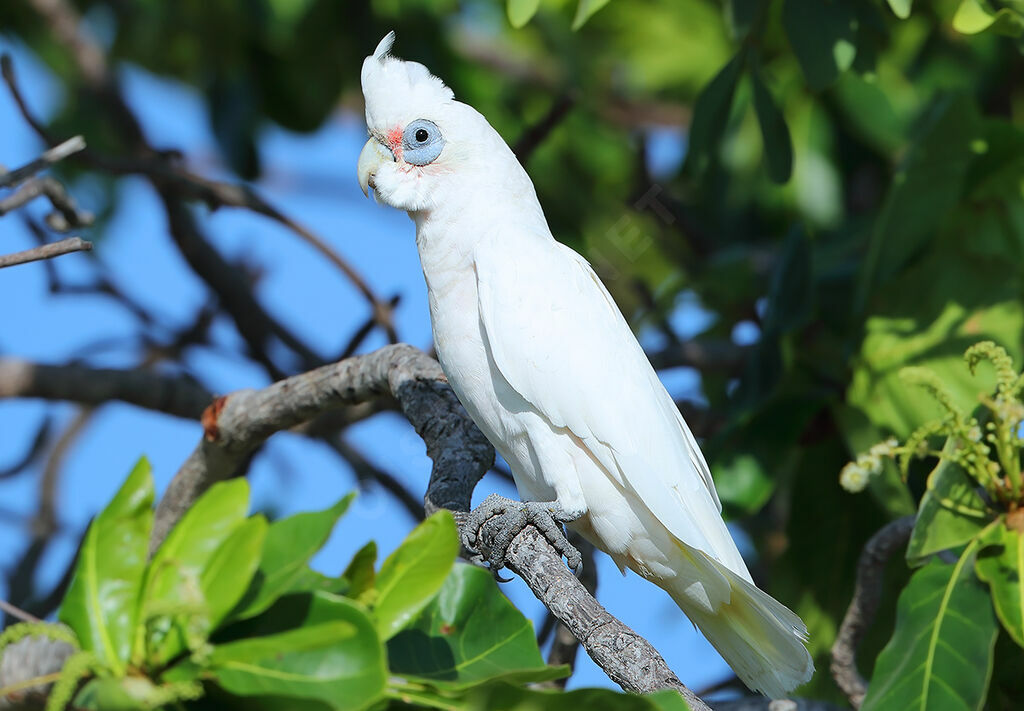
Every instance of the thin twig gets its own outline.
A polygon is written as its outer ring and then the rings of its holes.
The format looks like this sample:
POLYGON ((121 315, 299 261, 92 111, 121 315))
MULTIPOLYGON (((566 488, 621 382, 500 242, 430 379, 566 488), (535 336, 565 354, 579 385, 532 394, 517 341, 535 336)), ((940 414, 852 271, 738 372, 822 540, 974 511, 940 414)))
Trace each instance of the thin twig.
POLYGON ((37 617, 4 600, 0 599, 0 611, 10 616, 25 622, 40 622, 41 620, 37 617))
POLYGON ((45 152, 36 159, 17 169, 7 172, 0 172, 0 188, 13 187, 72 154, 82 151, 86 146, 84 138, 79 134, 45 151, 45 152))
POLYGON ((53 258, 74 252, 91 251, 93 244, 78 237, 72 237, 63 240, 22 251, 0 256, 0 268, 8 267, 53 258))
POLYGON ((858 564, 856 584, 853 597, 842 622, 832 649, 831 670, 833 678, 855 708, 859 708, 867 692, 867 683, 857 670, 856 661, 856 649, 874 618, 881 600, 884 568, 889 558, 906 546, 912 532, 915 520, 915 516, 905 516, 887 524, 870 538, 863 549, 858 564))

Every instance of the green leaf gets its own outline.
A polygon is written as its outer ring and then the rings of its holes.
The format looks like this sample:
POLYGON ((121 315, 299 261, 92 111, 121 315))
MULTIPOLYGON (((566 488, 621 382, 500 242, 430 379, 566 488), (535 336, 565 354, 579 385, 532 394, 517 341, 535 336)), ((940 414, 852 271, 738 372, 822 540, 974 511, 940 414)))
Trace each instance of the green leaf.
POLYGON ((579 30, 594 14, 610 2, 610 0, 579 0, 574 18, 572 24, 572 29, 575 31, 579 30))
POLYGON ((767 333, 778 335, 791 332, 803 326, 811 317, 814 297, 814 285, 810 242, 802 229, 795 227, 789 231, 778 265, 770 283, 766 308, 762 323, 763 330, 767 333))
POLYGON ((727 459, 717 461, 714 466, 716 490, 724 506, 748 514, 757 512, 767 502, 775 488, 775 479, 765 471, 758 459, 750 454, 730 452, 727 459))
POLYGON ((896 16, 901 19, 906 19, 910 16, 911 10, 912 0, 888 0, 888 3, 891 9, 896 16))
POLYGON ((506 8, 508 17, 512 26, 516 28, 520 28, 526 25, 535 14, 539 8, 540 4, 540 0, 507 0, 506 8))
POLYGON ((785 0, 782 15, 782 23, 811 90, 821 90, 832 84, 839 75, 851 66, 856 54, 856 33, 858 22, 856 7, 851 0, 785 0))
POLYGON ((407 624, 435 596, 451 570, 459 550, 459 541, 453 517, 449 511, 439 511, 417 526, 394 552, 384 562, 375 582, 374 613, 382 639, 389 639, 407 624))
POLYGON ((208 629, 208 624, 200 620, 210 612, 202 595, 201 578, 216 551, 245 520, 248 507, 248 483, 243 477, 214 484, 177 523, 153 557, 148 570, 144 589, 143 612, 147 619, 146 650, 136 649, 136 654, 145 656, 149 664, 158 665, 166 662, 187 648, 187 634, 195 625, 208 629))
POLYGON ((760 127, 769 176, 775 183, 786 183, 789 179, 792 171, 793 151, 791 137, 783 115, 776 105, 772 96, 762 79, 760 71, 757 67, 753 67, 751 73, 753 91, 754 105, 760 127))
POLYGON ((373 589, 376 577, 375 564, 377 553, 376 542, 370 541, 355 554, 341 577, 348 583, 346 595, 355 599, 359 599, 368 591, 373 589))
POLYGON ((152 698, 158 687, 149 680, 143 677, 132 676, 121 678, 95 678, 89 681, 75 697, 74 708, 92 711, 146 711, 153 708, 152 704, 147 704, 147 700, 152 698))
POLYGON ((678 693, 673 691, 664 691, 642 696, 614 691, 610 689, 587 688, 564 692, 553 690, 536 690, 499 682, 489 684, 467 695, 472 702, 461 708, 474 711, 484 709, 491 711, 564 711, 568 709, 576 709, 588 711, 689 711, 690 707, 678 693))
POLYGON ((244 639, 216 646, 209 659, 210 672, 218 685, 231 693, 246 696, 273 696, 320 700, 339 710, 362 709, 379 697, 384 688, 387 673, 383 648, 371 618, 361 606, 342 597, 323 592, 291 597, 307 600, 302 627, 267 636, 244 639))
POLYGON ((200 577, 200 586, 206 603, 209 626, 208 631, 216 628, 220 622, 226 618, 248 589, 259 565, 268 527, 266 519, 262 516, 254 516, 235 528, 231 534, 219 547, 202 571, 200 577))
MULTIPOLYGON (((927 489, 922 498, 906 555, 909 564, 916 565, 923 563, 925 558, 938 552, 958 547, 975 538, 991 520, 973 482, 962 468, 946 459, 942 459, 928 476, 927 489)), ((956 445, 947 443, 946 448, 956 445)))
POLYGON ((932 109, 900 170, 895 176, 872 235, 857 298, 863 303, 872 287, 902 270, 907 261, 922 250, 959 202, 969 165, 976 155, 972 146, 984 140, 984 126, 974 104, 968 96, 941 99, 932 109))
POLYGON ((997 615, 1003 626, 1017 644, 1024 647, 1024 554, 1024 530, 1008 528, 1004 520, 984 537, 982 542, 986 547, 979 553, 976 565, 977 576, 989 585, 992 598, 997 615))
POLYGON ((975 34, 991 29, 998 33, 1018 38, 1024 31, 1024 14, 1006 6, 995 11, 980 0, 962 0, 951 22, 955 30, 964 34, 975 34))
POLYGON ((725 4, 725 12, 734 38, 740 38, 746 35, 759 15, 765 11, 766 0, 727 0, 725 4))
POLYGON ((947 564, 935 559, 917 571, 899 597, 895 630, 892 637, 877 659, 873 676, 861 710, 916 709, 942 710, 980 709, 985 699, 992 668, 997 626, 987 594, 972 573, 978 542, 976 538, 964 550, 955 564, 947 564))
POLYGON ((146 459, 141 458, 111 501, 93 521, 84 538, 72 582, 58 613, 58 618, 75 632, 84 650, 93 651, 102 663, 119 675, 124 674, 124 665, 130 658, 132 640, 138 620, 142 582, 146 568, 150 533, 152 528, 154 491, 150 465, 146 459))
POLYGON ((287 593, 314 589, 309 582, 314 577, 308 567, 308 562, 319 549, 325 544, 338 520, 347 510, 356 494, 349 493, 330 508, 317 512, 307 512, 294 515, 272 523, 268 529, 257 574, 249 591, 236 611, 232 613, 232 618, 242 619, 254 616, 264 611, 277 599, 287 593))
POLYGON ((746 52, 741 49, 718 73, 705 87, 696 101, 693 118, 690 127, 688 152, 686 164, 699 174, 705 170, 712 161, 716 154, 729 117, 737 84, 746 61, 746 52))
POLYGON ((493 577, 486 571, 474 566, 458 564, 452 570, 437 596, 416 618, 409 627, 388 641, 388 655, 392 672, 415 681, 422 681, 446 690, 458 690, 487 681, 499 679, 520 683, 544 681, 565 676, 568 668, 546 666, 538 648, 532 624, 518 611, 498 589, 493 577))

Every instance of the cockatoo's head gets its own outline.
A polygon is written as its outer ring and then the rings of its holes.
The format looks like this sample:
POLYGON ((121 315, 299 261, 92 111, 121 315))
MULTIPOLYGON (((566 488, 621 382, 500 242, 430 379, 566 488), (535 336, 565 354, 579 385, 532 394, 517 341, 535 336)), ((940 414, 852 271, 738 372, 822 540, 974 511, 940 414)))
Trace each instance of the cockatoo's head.
POLYGON ((454 99, 454 93, 423 65, 389 56, 396 35, 392 31, 381 40, 373 54, 365 59, 362 66, 361 79, 366 108, 366 122, 370 136, 358 159, 358 180, 365 195, 372 186, 378 201, 412 213, 428 212, 437 205, 452 205, 454 196, 463 195, 510 168, 525 177, 511 150, 475 109, 454 99))

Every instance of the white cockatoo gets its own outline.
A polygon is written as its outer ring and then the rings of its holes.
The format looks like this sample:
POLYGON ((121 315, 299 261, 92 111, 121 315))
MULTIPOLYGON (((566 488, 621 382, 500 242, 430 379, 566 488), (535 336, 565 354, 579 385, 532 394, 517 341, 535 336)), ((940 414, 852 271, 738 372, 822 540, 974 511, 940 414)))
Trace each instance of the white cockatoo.
POLYGON ((389 56, 395 33, 389 33, 362 65, 361 79, 370 136, 358 160, 358 178, 364 193, 371 186, 380 202, 407 211, 416 226, 416 241, 428 290, 434 340, 440 364, 466 410, 510 467, 522 500, 546 503, 555 521, 564 522, 609 555, 622 570, 628 568, 667 591, 749 688, 777 699, 811 678, 814 664, 805 646, 807 628, 797 615, 756 587, 724 522, 712 477, 699 447, 611 297, 586 260, 552 236, 530 179, 509 147, 478 111, 454 99, 453 92, 423 65, 389 56))

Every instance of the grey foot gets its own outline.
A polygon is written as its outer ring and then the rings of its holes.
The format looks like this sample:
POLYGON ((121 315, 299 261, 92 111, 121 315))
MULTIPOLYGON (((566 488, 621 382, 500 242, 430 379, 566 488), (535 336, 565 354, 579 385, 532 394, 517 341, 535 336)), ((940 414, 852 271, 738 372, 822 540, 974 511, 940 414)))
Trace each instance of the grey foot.
POLYGON ((577 519, 579 515, 566 512, 557 502, 519 502, 492 493, 475 509, 468 514, 460 526, 463 545, 475 554, 470 560, 479 565, 486 564, 499 580, 503 581, 496 572, 505 566, 508 548, 514 538, 527 526, 533 525, 561 556, 565 557, 569 566, 578 575, 582 569, 582 555, 567 539, 561 524, 577 519))

